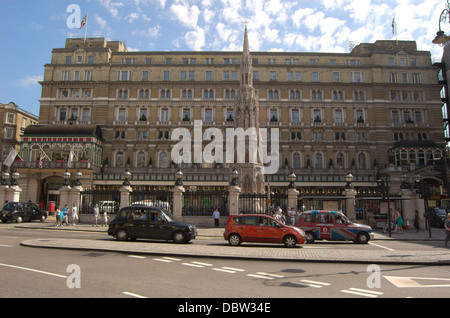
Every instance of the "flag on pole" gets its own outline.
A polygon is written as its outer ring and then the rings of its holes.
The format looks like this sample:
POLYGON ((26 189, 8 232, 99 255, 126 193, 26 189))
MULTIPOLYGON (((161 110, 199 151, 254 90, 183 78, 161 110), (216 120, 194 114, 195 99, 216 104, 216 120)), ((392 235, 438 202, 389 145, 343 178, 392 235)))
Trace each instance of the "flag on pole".
POLYGON ((39 162, 39 169, 42 169, 43 167, 43 166, 45 159, 45 152, 42 151, 40 155, 39 162))
POLYGON ((14 160, 17 155, 17 153, 14 148, 11 148, 10 152, 7 157, 3 163, 3 165, 10 167, 12 164, 14 160))
POLYGON ((86 26, 87 20, 88 15, 86 13, 86 16, 82 19, 79 29, 82 29, 85 24, 86 26))
POLYGON ((395 17, 394 15, 392 22, 392 34, 395 34, 396 28, 395 21, 395 17))

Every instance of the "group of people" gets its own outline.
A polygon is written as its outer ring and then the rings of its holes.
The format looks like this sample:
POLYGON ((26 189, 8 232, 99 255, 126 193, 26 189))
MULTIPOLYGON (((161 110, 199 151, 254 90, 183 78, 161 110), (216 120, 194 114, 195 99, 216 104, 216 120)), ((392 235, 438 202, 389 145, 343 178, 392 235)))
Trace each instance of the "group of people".
POLYGON ((279 222, 288 225, 295 225, 296 222, 301 212, 297 211, 293 208, 292 208, 286 213, 279 207, 281 206, 276 206, 278 207, 275 207, 272 213, 272 216, 279 222))
MULTIPOLYGON (((65 204, 62 210, 59 206, 58 206, 55 212, 55 222, 54 226, 64 226, 64 225, 68 226, 69 224, 69 209, 67 204, 65 204)), ((73 227, 77 221, 79 222, 78 210, 76 204, 74 203, 71 209, 70 214, 73 227)))
MULTIPOLYGON (((70 212, 67 204, 64 205, 63 210, 58 206, 55 212, 55 222, 54 226, 65 226, 63 225, 69 226, 69 214, 73 227, 79 222, 79 218, 77 204, 76 206, 75 202, 70 210, 70 212)), ((92 226, 98 226, 100 215, 98 204, 95 204, 93 211, 94 217, 92 226)), ((102 226, 108 226, 108 218, 107 211, 102 211, 103 217, 103 221, 102 226)))

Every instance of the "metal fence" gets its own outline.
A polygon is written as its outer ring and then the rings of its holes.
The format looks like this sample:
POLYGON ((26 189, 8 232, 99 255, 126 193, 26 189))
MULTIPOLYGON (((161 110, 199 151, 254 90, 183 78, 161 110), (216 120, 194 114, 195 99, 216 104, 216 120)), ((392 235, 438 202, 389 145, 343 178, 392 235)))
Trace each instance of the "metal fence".
POLYGON ((239 196, 239 213, 248 213, 265 214, 269 213, 266 194, 246 193, 240 193, 239 196))
POLYGON ((157 207, 168 210, 168 211, 173 212, 173 192, 169 190, 135 190, 130 193, 130 205, 141 205, 157 207))
POLYGON ((106 211, 109 213, 117 213, 119 209, 120 203, 120 194, 119 190, 85 190, 80 193, 80 212, 85 214, 89 213, 93 213, 93 208, 97 203, 100 212, 106 211))
POLYGON ((228 191, 222 190, 203 190, 201 191, 187 191, 183 193, 182 215, 187 216, 210 216, 214 211, 217 208, 222 216, 229 215, 228 200, 228 191))

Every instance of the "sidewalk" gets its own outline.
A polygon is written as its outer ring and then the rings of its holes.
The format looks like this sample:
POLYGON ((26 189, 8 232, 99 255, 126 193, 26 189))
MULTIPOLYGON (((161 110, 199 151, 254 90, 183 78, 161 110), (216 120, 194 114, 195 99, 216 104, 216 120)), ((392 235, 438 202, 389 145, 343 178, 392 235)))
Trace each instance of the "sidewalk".
MULTIPOLYGON (((450 248, 443 247, 444 229, 431 228, 432 237, 430 239, 428 230, 422 229, 417 233, 415 229, 407 230, 402 234, 392 232, 391 236, 376 229, 373 243, 382 245, 382 240, 398 240, 415 242, 428 241, 438 241, 442 242, 438 247, 430 248, 426 251, 420 250, 420 245, 408 250, 397 250, 380 248, 376 250, 363 248, 344 250, 333 249, 333 245, 307 244, 297 248, 289 249, 277 244, 271 245, 244 244, 239 247, 229 246, 224 239, 223 244, 214 243, 205 245, 196 244, 194 239, 191 243, 181 245, 170 243, 164 243, 151 244, 142 241, 132 242, 120 242, 113 239, 91 240, 69 239, 38 239, 23 241, 21 245, 30 247, 53 248, 118 252, 133 254, 156 255, 189 256, 246 259, 257 259, 287 261, 333 262, 392 264, 450 265, 450 248)), ((104 232, 106 237, 111 238, 106 234, 107 227, 94 227, 90 224, 80 224, 73 226, 54 227, 50 219, 43 223, 34 222, 15 225, 15 227, 26 228, 35 228, 58 231, 77 231, 104 232)), ((223 228, 198 228, 198 238, 223 238, 223 228)))

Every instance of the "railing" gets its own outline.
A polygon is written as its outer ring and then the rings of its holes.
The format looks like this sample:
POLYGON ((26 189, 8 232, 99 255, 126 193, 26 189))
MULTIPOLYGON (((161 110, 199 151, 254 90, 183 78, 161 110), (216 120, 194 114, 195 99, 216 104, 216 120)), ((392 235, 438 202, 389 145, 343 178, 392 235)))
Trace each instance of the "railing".
POLYGON ((98 168, 100 167, 88 161, 82 161, 72 162, 69 168, 67 161, 44 161, 41 168, 38 161, 14 161, 12 166, 15 168, 33 168, 40 169, 38 168, 47 169, 90 169, 95 167, 98 168))

